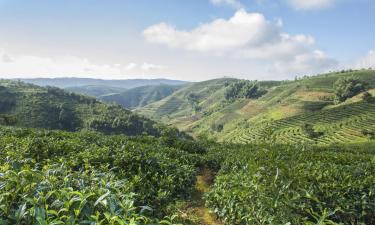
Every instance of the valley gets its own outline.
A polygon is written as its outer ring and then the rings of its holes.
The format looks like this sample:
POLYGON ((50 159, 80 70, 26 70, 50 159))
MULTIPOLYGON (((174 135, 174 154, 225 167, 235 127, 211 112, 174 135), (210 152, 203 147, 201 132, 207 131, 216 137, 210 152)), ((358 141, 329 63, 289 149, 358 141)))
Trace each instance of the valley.
MULTIPOLYGON (((346 71, 301 78, 291 81, 250 81, 228 78, 218 79, 175 86, 162 85, 137 87, 115 95, 111 104, 104 102, 101 98, 48 86, 42 87, 18 81, 0 80, 0 224, 150 224, 188 225, 263 224, 374 224, 375 141, 375 102, 372 96, 375 92, 375 70, 346 71), (151 99, 149 103, 142 104, 135 96, 151 99), (138 102, 127 109, 121 102, 133 102, 138 102)), ((115 88, 94 86, 101 93, 115 88)))

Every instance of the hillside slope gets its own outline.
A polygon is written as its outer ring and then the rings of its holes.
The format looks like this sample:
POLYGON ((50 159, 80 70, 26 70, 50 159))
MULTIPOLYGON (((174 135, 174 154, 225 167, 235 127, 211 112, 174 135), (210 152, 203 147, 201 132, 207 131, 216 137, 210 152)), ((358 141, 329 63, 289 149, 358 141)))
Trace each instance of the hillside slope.
MULTIPOLYGON (((218 139, 220 141, 230 139, 237 142, 251 142, 255 139, 246 137, 238 140, 243 134, 253 131, 258 134, 258 129, 269 127, 264 125, 296 116, 307 117, 312 113, 319 114, 339 105, 333 105, 333 85, 339 78, 355 76, 368 83, 371 89, 375 87, 375 70, 363 70, 359 71, 352 71, 324 74, 311 77, 307 77, 293 81, 275 82, 259 82, 259 85, 264 87, 268 92, 258 99, 252 99, 240 98, 233 101, 229 101, 225 99, 224 94, 229 83, 237 81, 234 79, 220 79, 191 84, 181 89, 170 96, 160 101, 146 106, 139 110, 140 113, 165 122, 175 125, 180 129, 191 133, 195 135, 218 139), (195 105, 189 104, 188 95, 195 92, 198 96, 195 105)), ((357 134, 360 141, 366 138, 359 130, 357 134)), ((355 101, 349 99, 345 104, 350 108, 355 101)), ((365 107, 369 114, 372 115, 371 107, 365 107)), ((329 139, 330 133, 325 131, 326 139, 329 139)), ((293 142, 299 140, 291 138, 286 142, 293 142)), ((359 116, 355 109, 352 113, 353 116, 359 116)), ((305 123, 309 123, 309 121, 302 121, 301 126, 305 123)), ((336 121, 327 121, 327 125, 336 121)))
POLYGON ((163 79, 137 79, 115 80, 92 79, 90 78, 36 78, 32 79, 16 79, 28 83, 30 83, 41 86, 52 86, 62 88, 84 86, 92 85, 99 86, 106 86, 123 88, 128 89, 142 86, 167 84, 168 85, 180 85, 188 83, 184 81, 163 79))
POLYGON ((67 92, 61 89, 49 87, 45 88, 25 83, 6 80, 0 80, 0 124, 13 125, 24 127, 34 127, 52 129, 59 129, 72 131, 81 130, 94 130, 110 134, 114 133, 132 135, 144 134, 159 135, 160 131, 157 124, 151 120, 135 114, 117 105, 106 105, 92 98, 67 92))
POLYGON ((155 86, 144 86, 131 89, 118 93, 114 94, 110 94, 99 96, 99 99, 111 103, 115 103, 121 105, 126 108, 137 108, 142 107, 146 105, 160 100, 172 94, 177 90, 181 88, 181 86, 173 85, 157 85, 155 86))
POLYGON ((115 94, 120 93, 126 90, 125 88, 116 87, 101 85, 88 85, 84 86, 75 86, 63 88, 66 90, 72 92, 86 95, 94 97, 99 97, 104 95, 115 94))

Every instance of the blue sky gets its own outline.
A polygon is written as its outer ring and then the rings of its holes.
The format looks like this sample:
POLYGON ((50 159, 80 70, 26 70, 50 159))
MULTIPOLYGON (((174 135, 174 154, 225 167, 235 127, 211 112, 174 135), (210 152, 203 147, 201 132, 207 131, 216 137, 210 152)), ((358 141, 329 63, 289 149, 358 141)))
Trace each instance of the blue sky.
POLYGON ((371 0, 185 0, 63 0, 56 1, 45 0, 0 0, 0 77, 8 78, 21 77, 64 77, 68 76, 101 78, 106 79, 151 78, 165 77, 173 79, 194 80, 203 80, 226 76, 230 76, 249 79, 285 79, 344 68, 375 67, 375 1, 371 0))

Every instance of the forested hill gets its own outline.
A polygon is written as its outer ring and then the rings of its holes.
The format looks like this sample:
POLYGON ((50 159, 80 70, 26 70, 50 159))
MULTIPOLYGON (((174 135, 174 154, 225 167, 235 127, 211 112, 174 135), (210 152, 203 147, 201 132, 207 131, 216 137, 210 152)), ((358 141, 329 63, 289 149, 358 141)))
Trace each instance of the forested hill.
POLYGON ((128 89, 117 87, 116 87, 100 85, 88 85, 84 86, 75 86, 64 88, 64 90, 66 90, 70 92, 87 95, 89 96, 98 98, 98 97, 106 95, 117 94, 122 92, 128 89))
POLYGON ((182 87, 183 86, 177 85, 157 85, 153 86, 144 86, 131 89, 119 93, 103 95, 98 98, 106 102, 115 103, 119 104, 126 108, 137 108, 142 107, 146 105, 160 100, 170 95, 182 87))
POLYGON ((86 130, 90 130, 99 131, 108 134, 119 134, 134 135, 145 134, 158 136, 163 128, 158 124, 153 121, 142 116, 137 115, 117 105, 108 105, 100 102, 93 98, 67 92, 61 89, 52 87, 41 87, 25 83, 6 80, 0 80, 0 124, 7 125, 12 125, 24 127, 30 127, 52 129, 60 129, 69 131, 86 130))

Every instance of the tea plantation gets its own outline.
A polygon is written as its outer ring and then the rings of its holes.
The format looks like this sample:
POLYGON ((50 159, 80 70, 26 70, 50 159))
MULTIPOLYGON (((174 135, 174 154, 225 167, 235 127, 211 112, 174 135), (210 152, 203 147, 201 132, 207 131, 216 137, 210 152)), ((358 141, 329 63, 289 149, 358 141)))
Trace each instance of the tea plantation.
POLYGON ((1 128, 0 137, 0 224, 151 224, 166 216, 168 206, 176 200, 187 196, 195 181, 196 168, 200 161, 199 153, 189 152, 181 148, 176 148, 167 140, 144 137, 136 138, 128 138, 124 136, 106 136, 94 133, 68 133, 57 131, 53 131, 1 128))
POLYGON ((207 196, 207 205, 222 219, 229 224, 375 224, 375 148, 374 144, 368 144, 324 147, 288 146, 279 145, 267 146, 263 145, 257 146, 242 146, 231 152, 223 162, 214 184, 207 196))
POLYGON ((205 197, 207 206, 225 224, 374 224, 375 198, 375 143, 323 147, 276 145, 247 145, 219 144, 179 139, 167 136, 158 138, 150 137, 129 137, 118 135, 107 136, 102 134, 87 132, 70 133, 66 132, 2 127, 0 131, 0 224, 193 224, 181 222, 188 220, 181 217, 181 210, 176 203, 181 201, 190 202, 197 174, 200 168, 206 168, 217 173, 214 183, 205 197))

